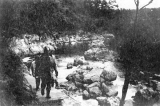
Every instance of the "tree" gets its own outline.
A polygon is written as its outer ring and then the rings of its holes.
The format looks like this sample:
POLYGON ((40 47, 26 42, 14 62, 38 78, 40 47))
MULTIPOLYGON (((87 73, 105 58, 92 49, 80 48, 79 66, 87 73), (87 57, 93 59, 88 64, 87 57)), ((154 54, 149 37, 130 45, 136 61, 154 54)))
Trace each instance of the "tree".
MULTIPOLYGON (((122 64, 124 69, 125 69, 125 79, 124 84, 122 90, 122 98, 121 98, 119 106, 123 106, 124 105, 124 101, 127 93, 128 87, 129 83, 130 85, 130 80, 133 75, 133 73, 137 73, 138 72, 143 71, 143 68, 139 66, 143 60, 143 59, 147 61, 145 58, 143 58, 145 54, 146 49, 151 49, 150 44, 148 44, 148 42, 145 37, 141 37, 141 35, 137 35, 137 31, 138 17, 139 11, 140 9, 141 10, 147 6, 151 3, 152 3, 153 0, 151 0, 145 5, 141 8, 139 9, 139 0, 134 0, 136 7, 136 14, 134 24, 133 34, 132 37, 127 40, 123 44, 120 48, 119 50, 120 50, 119 56, 120 54, 120 60, 122 64), (141 49, 144 47, 146 47, 145 49, 141 49)), ((146 56, 150 56, 147 54, 146 54, 146 56)), ((149 57, 145 57, 147 58, 149 57)))

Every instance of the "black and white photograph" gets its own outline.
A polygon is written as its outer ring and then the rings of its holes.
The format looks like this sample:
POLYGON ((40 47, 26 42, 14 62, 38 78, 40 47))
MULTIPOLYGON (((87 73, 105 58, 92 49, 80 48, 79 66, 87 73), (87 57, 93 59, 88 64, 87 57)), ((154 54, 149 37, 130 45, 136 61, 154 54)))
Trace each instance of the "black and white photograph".
POLYGON ((0 106, 160 106, 160 0, 0 0, 0 106))

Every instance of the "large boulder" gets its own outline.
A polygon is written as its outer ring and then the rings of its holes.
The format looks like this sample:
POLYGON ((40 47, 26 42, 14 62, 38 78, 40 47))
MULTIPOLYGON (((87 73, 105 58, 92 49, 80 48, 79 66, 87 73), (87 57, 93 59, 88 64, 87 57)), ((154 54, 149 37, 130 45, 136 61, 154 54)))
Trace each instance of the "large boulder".
POLYGON ((93 87, 89 88, 89 93, 91 98, 95 98, 102 95, 102 93, 99 87, 93 87))
POLYGON ((106 80, 104 81, 112 81, 116 80, 117 76, 115 72, 106 70, 107 69, 104 69, 100 76, 106 80))
POLYGON ((100 80, 100 76, 103 70, 104 69, 97 68, 92 69, 91 71, 84 75, 84 83, 89 84, 93 83, 94 82, 98 82, 100 80))

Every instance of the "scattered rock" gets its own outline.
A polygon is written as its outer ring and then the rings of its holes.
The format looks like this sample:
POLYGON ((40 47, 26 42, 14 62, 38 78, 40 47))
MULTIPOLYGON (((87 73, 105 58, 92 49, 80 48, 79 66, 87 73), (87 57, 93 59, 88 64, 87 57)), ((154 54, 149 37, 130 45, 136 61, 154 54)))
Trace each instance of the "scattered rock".
POLYGON ((67 63, 67 69, 69 69, 73 68, 73 64, 71 63, 67 63))
POLYGON ((102 95, 102 93, 100 89, 98 88, 100 87, 91 87, 93 88, 89 88, 89 93, 91 98, 95 98, 102 95))
POLYGON ((110 106, 112 105, 108 102, 107 97, 97 97, 96 99, 98 102, 100 106, 110 106))

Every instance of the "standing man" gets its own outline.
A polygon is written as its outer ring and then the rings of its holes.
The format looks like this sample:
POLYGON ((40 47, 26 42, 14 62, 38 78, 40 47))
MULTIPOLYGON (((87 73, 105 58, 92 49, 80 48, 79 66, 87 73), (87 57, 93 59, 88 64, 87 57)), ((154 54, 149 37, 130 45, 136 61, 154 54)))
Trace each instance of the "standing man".
MULTIPOLYGON (((49 55, 49 52, 46 46, 44 49, 44 52, 41 58, 41 63, 39 69, 40 67, 40 72, 42 81, 41 86, 41 94, 44 95, 45 93, 44 89, 45 90, 46 87, 46 98, 49 98, 47 99, 51 98, 50 95, 51 86, 53 77, 53 72, 52 67, 54 70, 54 65, 52 60, 51 59, 49 55)), ((57 74, 58 76, 58 73, 57 74)))
POLYGON ((33 76, 34 78, 35 76, 36 84, 36 91, 40 90, 39 89, 40 81, 40 68, 39 70, 40 64, 40 52, 39 55, 38 53, 36 57, 35 55, 35 59, 32 63, 31 68, 33 76))

